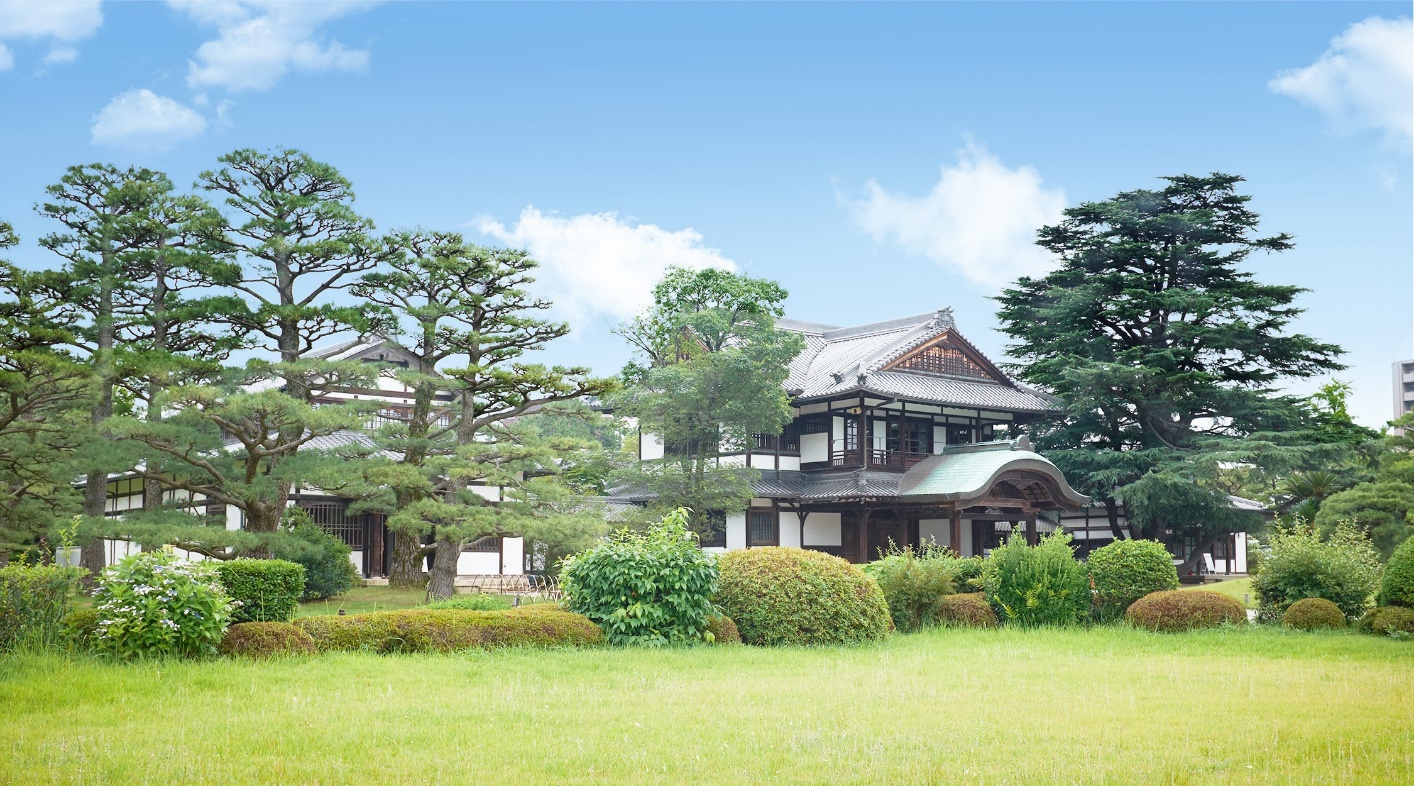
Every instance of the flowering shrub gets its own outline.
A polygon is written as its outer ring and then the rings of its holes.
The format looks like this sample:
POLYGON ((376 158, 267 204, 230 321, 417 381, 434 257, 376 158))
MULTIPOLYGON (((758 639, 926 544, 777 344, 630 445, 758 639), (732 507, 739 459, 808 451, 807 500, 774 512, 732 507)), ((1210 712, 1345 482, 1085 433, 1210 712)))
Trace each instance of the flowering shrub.
POLYGON ((192 657, 215 654, 234 606, 222 588, 214 564, 179 560, 169 549, 132 555, 105 569, 100 576, 94 607, 98 615, 96 643, 97 649, 125 657, 171 656, 192 657))

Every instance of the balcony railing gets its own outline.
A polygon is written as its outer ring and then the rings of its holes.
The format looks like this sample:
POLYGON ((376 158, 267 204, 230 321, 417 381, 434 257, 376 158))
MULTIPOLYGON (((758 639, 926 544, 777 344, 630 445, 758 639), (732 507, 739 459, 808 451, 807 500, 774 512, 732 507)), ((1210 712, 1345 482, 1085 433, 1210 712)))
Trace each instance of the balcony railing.
POLYGON ((869 467, 900 469, 909 469, 931 454, 912 450, 900 450, 897 446, 892 444, 886 447, 869 446, 865 451, 853 444, 848 444, 843 440, 835 440, 831 447, 830 464, 836 467, 859 467, 864 465, 864 456, 867 455, 869 467))

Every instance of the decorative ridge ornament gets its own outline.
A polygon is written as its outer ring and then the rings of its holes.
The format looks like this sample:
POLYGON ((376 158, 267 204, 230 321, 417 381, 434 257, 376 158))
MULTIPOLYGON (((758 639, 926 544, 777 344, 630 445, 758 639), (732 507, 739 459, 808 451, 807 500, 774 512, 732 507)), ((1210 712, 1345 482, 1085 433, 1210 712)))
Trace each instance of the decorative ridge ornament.
POLYGON ((927 328, 939 331, 951 330, 955 328, 955 322, 952 307, 948 306, 941 309, 936 312, 926 325, 927 328))

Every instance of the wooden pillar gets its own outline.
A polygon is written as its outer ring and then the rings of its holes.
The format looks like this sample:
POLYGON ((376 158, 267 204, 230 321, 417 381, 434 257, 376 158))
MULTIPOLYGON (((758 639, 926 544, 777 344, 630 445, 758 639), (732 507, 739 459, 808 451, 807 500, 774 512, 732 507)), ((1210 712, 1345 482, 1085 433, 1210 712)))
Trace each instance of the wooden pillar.
POLYGON ((859 518, 858 549, 858 562, 861 564, 869 562, 868 545, 868 525, 870 517, 872 511, 867 508, 861 507, 859 518))
POLYGON ((959 510, 953 510, 950 515, 950 548, 960 556, 967 556, 964 552, 962 544, 962 539, 961 516, 959 510))
POLYGON ((1037 518, 1035 514, 1031 514, 1026 521, 1026 536, 1028 545, 1034 547, 1038 544, 1037 518))

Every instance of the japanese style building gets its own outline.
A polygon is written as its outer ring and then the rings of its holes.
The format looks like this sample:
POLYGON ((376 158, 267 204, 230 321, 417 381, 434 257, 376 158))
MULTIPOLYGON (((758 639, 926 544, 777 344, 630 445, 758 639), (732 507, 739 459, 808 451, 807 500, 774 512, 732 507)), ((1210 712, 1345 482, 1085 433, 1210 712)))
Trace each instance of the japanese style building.
MULTIPOLYGON (((781 435, 756 435, 746 450, 722 457, 721 462, 759 468, 763 473, 748 511, 723 517, 703 545, 714 550, 790 545, 823 551, 857 562, 872 560, 891 543, 909 547, 929 540, 968 555, 986 553, 1020 527, 1030 541, 1058 526, 1061 512, 1081 512, 1090 500, 1072 489, 1056 466, 1032 450, 1021 428, 1053 407, 1051 399, 1010 379, 957 331, 950 308, 919 316, 845 328, 781 319, 776 326, 802 335, 806 348, 792 365, 787 383, 794 419, 781 435)), ((640 435, 640 460, 661 459, 664 447, 652 434, 640 435)), ((647 501, 631 493, 615 498, 623 502, 647 501)))

